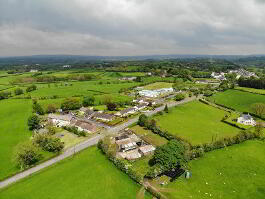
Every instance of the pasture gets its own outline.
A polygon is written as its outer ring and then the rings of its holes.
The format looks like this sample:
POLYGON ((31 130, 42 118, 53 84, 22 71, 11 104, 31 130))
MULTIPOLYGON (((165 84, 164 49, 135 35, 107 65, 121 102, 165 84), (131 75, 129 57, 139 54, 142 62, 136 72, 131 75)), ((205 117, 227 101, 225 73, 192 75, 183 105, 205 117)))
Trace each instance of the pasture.
POLYGON ((28 140, 32 133, 28 129, 27 124, 27 120, 32 111, 32 107, 31 100, 2 100, 0 103, 1 116, 0 135, 1 139, 0 140, 0 179, 2 179, 18 171, 18 169, 15 164, 12 160, 13 153, 16 145, 21 142, 28 140))
POLYGON ((157 124, 162 130, 166 130, 170 133, 189 140, 193 144, 200 144, 204 143, 211 142, 213 137, 218 139, 219 138, 228 136, 232 136, 238 133, 238 129, 220 121, 226 115, 225 111, 209 106, 197 101, 193 101, 186 104, 182 105, 169 109, 169 113, 159 116, 155 116, 154 118, 157 122, 157 124))
POLYGON ((168 193, 164 193, 168 198, 173 199, 186 198, 201 199, 205 198, 232 199, 244 198, 251 199, 261 199, 265 198, 265 180, 264 182, 265 174, 264 170, 265 164, 265 146, 263 141, 248 141, 243 143, 222 149, 213 151, 208 153, 203 157, 190 162, 190 171, 192 172, 192 176, 190 179, 186 179, 182 176, 167 186, 170 190, 168 193))
MULTIPOLYGON (((134 199, 139 191, 141 186, 131 180, 127 175, 116 168, 95 146, 80 153, 75 156, 62 161, 38 173, 4 189, 0 190, 0 199, 12 199, 16 198, 25 199, 45 199, 49 198, 66 199, 78 198, 87 199, 122 199, 127 198, 134 199)), ((146 194, 146 198, 151 198, 150 194, 146 194)))
POLYGON ((252 112, 250 107, 251 107, 252 104, 261 102, 265 103, 265 95, 254 94, 252 93, 236 90, 228 90, 226 91, 217 93, 211 97, 209 99, 219 104, 221 104, 234 109, 241 112, 252 112))

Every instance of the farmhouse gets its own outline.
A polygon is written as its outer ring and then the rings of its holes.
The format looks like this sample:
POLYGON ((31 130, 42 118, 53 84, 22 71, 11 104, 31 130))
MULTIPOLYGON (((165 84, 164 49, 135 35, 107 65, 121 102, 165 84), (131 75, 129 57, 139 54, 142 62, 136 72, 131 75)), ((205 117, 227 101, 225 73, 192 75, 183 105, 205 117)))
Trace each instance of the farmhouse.
POLYGON ((117 116, 125 117, 129 115, 134 114, 137 110, 135 108, 131 107, 132 108, 128 108, 120 111, 115 114, 117 116))
POLYGON ((118 80, 120 80, 131 81, 136 79, 136 77, 123 77, 118 80))
POLYGON ((75 118, 71 115, 70 114, 64 115, 49 114, 48 116, 48 120, 52 122, 55 125, 59 127, 66 126, 70 125, 70 124, 74 119, 75 118))
POLYGON ((78 128, 79 131, 84 131, 88 133, 94 133, 98 130, 96 126, 96 125, 93 124, 85 121, 77 120, 79 121, 75 122, 74 126, 78 128))
POLYGON ((248 114, 242 114, 237 120, 237 122, 245 125, 250 125, 255 126, 256 124, 255 120, 248 114))
POLYGON ((225 75, 226 74, 222 72, 220 73, 212 72, 211 77, 216 78, 214 79, 222 80, 220 81, 226 80, 225 75))
POLYGON ((132 132, 134 131, 128 130, 124 130, 119 136, 115 137, 115 144, 117 145, 118 151, 116 155, 119 157, 129 160, 133 160, 141 157, 147 155, 151 154, 155 149, 156 148, 151 145, 147 144, 141 139, 132 132))
POLYGON ((114 120, 115 116, 110 114, 96 112, 93 117, 93 118, 107 122, 114 120))

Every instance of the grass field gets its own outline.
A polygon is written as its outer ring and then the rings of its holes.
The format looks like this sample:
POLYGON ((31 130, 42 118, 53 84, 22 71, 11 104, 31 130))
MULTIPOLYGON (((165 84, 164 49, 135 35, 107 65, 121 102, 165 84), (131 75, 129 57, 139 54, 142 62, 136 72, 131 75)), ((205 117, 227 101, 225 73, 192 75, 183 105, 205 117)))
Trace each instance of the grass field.
POLYGON ((237 90, 228 90, 224 92, 220 92, 209 98, 219 104, 225 105, 225 106, 233 108, 238 111, 245 112, 251 112, 250 106, 255 103, 261 102, 265 103, 265 95, 253 94, 254 93, 245 92, 237 90))
POLYGON ((172 87, 173 83, 163 82, 154 82, 156 83, 149 84, 143 87, 144 89, 149 90, 154 90, 164 88, 168 88, 172 87))
POLYGON ((265 89, 257 89, 253 88, 241 87, 236 87, 237 90, 247 91, 248 92, 260 94, 264 94, 265 96, 265 89))
POLYGON ((193 144, 199 144, 209 142, 211 142, 213 136, 218 138, 235 135, 239 131, 236 128, 222 122, 220 121, 225 115, 227 113, 221 110, 204 104, 196 101, 170 109, 170 113, 159 116, 154 117, 157 122, 158 126, 160 126, 163 130, 167 130, 169 133, 177 135, 184 138, 188 140, 193 144))
POLYGON ((30 115, 32 110, 31 107, 31 100, 2 100, 0 103, 1 116, 0 131, 0 179, 1 179, 9 175, 18 171, 18 169, 12 159, 13 152, 15 147, 18 143, 23 141, 28 140, 32 133, 28 130, 27 123, 28 116, 30 115))
MULTIPOLYGON (((92 147, 78 154, 74 157, 64 160, 55 165, 48 168, 41 172, 23 180, 0 191, 0 199, 13 199, 17 198, 22 199, 46 199, 50 198, 63 199, 71 199, 75 198, 90 199, 135 199, 140 187, 141 186, 130 179, 127 175, 116 168, 96 147, 92 147)), ((151 198, 149 194, 145 198, 151 198)))
POLYGON ((137 125, 131 128, 130 129, 134 131, 136 135, 140 136, 141 138, 142 139, 147 142, 156 146, 160 146, 167 143, 167 140, 164 138, 158 135, 153 133, 149 130, 143 129, 145 128, 138 126, 140 125, 137 125))
POLYGON ((166 193, 167 197, 171 199, 189 198, 198 199, 210 198, 219 199, 265 199, 265 174, 264 170, 265 166, 265 144, 261 141, 247 141, 247 142, 237 145, 207 153, 204 157, 190 162, 192 177, 188 180, 183 177, 181 177, 168 185, 172 192, 166 193))

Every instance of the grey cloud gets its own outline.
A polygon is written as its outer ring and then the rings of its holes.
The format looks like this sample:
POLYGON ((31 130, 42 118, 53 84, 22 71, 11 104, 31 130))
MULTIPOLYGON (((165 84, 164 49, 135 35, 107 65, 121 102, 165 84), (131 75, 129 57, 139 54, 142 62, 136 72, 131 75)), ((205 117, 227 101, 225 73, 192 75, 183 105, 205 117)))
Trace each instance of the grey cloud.
POLYGON ((259 0, 221 0, 180 0, 176 1, 168 0, 73 0, 0 0, 0 55, 46 54, 55 53, 114 55, 164 54, 171 53, 192 53, 225 54, 232 52, 237 54, 246 53, 265 53, 265 11, 265 4, 261 4, 259 0))

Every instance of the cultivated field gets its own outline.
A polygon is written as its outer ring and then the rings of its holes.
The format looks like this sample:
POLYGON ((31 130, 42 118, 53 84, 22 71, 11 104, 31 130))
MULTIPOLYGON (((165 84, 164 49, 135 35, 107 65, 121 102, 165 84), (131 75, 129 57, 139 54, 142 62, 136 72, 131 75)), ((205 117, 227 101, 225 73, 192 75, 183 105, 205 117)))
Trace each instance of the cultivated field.
POLYGON ((182 137, 188 140, 193 144, 200 144, 212 141, 212 137, 219 138, 227 136, 231 136, 235 135, 238 131, 236 128, 222 122, 221 123, 221 119, 226 115, 226 112, 221 110, 204 104, 196 101, 170 109, 169 113, 159 116, 153 117, 157 122, 158 126, 172 134, 182 137))
POLYGON ((190 162, 190 169, 192 173, 192 177, 188 179, 181 177, 168 185, 167 187, 172 191, 165 194, 171 199, 187 198, 200 199, 206 198, 231 199, 236 199, 240 198, 249 199, 261 199, 265 198, 265 180, 264 182, 265 174, 264 170, 265 164, 265 144, 261 141, 246 141, 248 142, 207 153, 204 157, 190 162))
POLYGON ((237 90, 228 90, 224 92, 220 92, 209 98, 219 104, 226 105, 224 106, 230 107, 238 111, 245 112, 251 112, 250 106, 255 103, 262 102, 264 103, 265 101, 265 95, 253 94, 254 93, 245 92, 237 90))
MULTIPOLYGON (((141 186, 131 180, 127 175, 116 168, 96 147, 92 147, 71 158, 65 160, 41 172, 19 182, 7 188, 0 191, 0 199, 12 199, 16 198, 23 199, 45 199, 49 198, 66 199, 80 198, 85 199, 123 199, 127 198, 134 199, 139 191, 141 186)), ((151 198, 149 194, 146 198, 151 198)))

